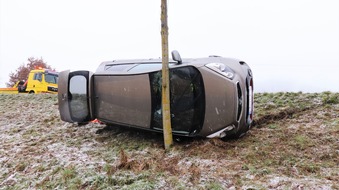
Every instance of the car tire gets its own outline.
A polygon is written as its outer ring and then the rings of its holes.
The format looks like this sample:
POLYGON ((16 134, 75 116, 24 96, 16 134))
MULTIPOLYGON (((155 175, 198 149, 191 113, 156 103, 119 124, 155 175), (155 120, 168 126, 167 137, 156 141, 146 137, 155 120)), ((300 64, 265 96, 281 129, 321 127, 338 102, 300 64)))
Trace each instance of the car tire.
POLYGON ((239 129, 239 130, 235 132, 236 131, 232 131, 228 133, 227 134, 226 136, 221 139, 225 141, 228 140, 233 139, 237 139, 241 138, 246 135, 249 130, 250 126, 245 126, 247 127, 243 127, 239 129))

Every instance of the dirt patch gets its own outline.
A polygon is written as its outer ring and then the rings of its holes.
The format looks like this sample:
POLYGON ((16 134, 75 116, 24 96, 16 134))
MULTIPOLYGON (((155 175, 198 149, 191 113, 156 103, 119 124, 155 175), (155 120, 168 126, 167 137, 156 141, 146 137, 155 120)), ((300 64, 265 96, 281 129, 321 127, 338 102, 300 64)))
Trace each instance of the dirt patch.
POLYGON ((299 109, 301 108, 288 108, 277 113, 269 114, 259 117, 261 118, 254 119, 252 126, 255 127, 259 127, 270 124, 271 123, 276 122, 280 120, 285 120, 283 119, 291 118, 296 114, 303 114, 301 113, 311 109, 315 109, 316 107, 315 105, 314 107, 310 107, 299 109))
POLYGON ((183 138, 175 142, 171 150, 166 153, 163 149, 163 143, 162 134, 121 127, 107 127, 99 123, 92 123, 80 126, 73 124, 62 122, 59 117, 56 95, 0 95, 0 189, 160 189, 338 189, 339 175, 338 165, 339 161, 339 94, 326 92, 317 94, 291 93, 272 93, 255 94, 255 126, 241 139, 224 142, 218 139, 183 138))

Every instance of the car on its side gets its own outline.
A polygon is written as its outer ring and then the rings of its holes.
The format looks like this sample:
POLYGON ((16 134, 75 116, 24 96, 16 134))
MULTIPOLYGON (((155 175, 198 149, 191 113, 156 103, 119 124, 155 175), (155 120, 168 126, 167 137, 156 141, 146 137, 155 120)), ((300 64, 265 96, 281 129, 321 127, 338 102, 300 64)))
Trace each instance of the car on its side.
MULTIPOLYGON (((240 137, 250 129, 253 118, 253 77, 251 69, 244 61, 216 56, 211 56, 204 58, 182 59, 177 51, 172 51, 173 59, 169 60, 170 93, 170 104, 172 131, 173 135, 194 137, 198 136, 211 138, 218 137, 223 139, 240 137)), ((82 123, 97 119, 108 125, 119 125, 159 132, 163 132, 161 99, 162 83, 162 59, 139 59, 137 60, 116 60, 101 63, 95 73, 88 71, 64 71, 59 73, 58 96, 59 110, 62 121, 82 123)))

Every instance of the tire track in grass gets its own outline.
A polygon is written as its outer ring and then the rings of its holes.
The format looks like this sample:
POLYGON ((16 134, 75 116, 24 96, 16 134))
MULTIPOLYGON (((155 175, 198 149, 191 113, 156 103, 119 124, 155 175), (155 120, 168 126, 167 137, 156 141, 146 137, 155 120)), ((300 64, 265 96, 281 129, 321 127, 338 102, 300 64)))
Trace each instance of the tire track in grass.
POLYGON ((252 124, 253 127, 261 127, 264 125, 270 124, 270 123, 282 120, 293 117, 293 115, 301 113, 309 110, 318 108, 320 106, 318 105, 314 105, 316 106, 312 106, 303 108, 288 108, 284 110, 272 114, 268 114, 258 118, 259 119, 254 119, 253 123, 252 124))

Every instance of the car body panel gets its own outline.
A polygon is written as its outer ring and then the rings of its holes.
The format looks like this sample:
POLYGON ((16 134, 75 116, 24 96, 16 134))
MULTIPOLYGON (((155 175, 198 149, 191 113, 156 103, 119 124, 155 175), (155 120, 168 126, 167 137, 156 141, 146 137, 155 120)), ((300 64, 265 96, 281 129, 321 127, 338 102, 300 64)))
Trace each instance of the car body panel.
POLYGON ((235 107, 236 97, 234 89, 235 88, 233 83, 225 82, 225 80, 229 80, 221 77, 215 77, 215 75, 210 69, 204 68, 200 68, 199 71, 201 72, 204 79, 205 91, 209 92, 206 98, 206 102, 205 117, 203 129, 199 134, 202 136, 206 136, 212 132, 216 130, 220 130, 226 126, 233 124, 235 120, 235 111, 236 113, 235 107))
POLYGON ((68 82, 70 70, 66 70, 59 73, 58 91, 58 101, 59 109, 61 120, 69 122, 74 122, 71 118, 69 100, 69 92, 68 94, 69 84, 68 82))

